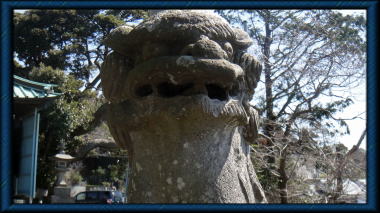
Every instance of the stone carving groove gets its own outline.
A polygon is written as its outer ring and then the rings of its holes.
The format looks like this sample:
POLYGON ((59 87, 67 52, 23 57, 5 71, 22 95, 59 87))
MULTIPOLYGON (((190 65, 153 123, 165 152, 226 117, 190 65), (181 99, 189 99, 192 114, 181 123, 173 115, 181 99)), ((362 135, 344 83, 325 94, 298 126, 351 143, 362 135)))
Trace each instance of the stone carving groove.
POLYGON ((257 138, 258 114, 249 103, 261 73, 261 65, 255 58, 246 52, 252 41, 244 31, 230 26, 224 19, 217 15, 198 11, 168 10, 156 14, 133 29, 125 25, 113 30, 104 43, 114 50, 106 58, 102 66, 101 73, 103 93, 107 100, 107 122, 112 135, 119 146, 128 150, 131 170, 128 201, 132 203, 266 203, 262 188, 257 178, 249 156, 249 144, 257 138))

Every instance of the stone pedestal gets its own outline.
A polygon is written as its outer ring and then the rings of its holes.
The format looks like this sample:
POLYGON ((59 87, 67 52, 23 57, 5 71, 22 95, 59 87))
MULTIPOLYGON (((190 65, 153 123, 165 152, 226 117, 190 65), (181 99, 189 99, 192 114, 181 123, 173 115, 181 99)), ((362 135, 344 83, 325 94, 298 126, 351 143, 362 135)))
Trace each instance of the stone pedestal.
POLYGON ((54 195, 52 195, 51 199, 51 203, 74 203, 74 198, 70 196, 71 194, 71 187, 58 186, 54 188, 54 195))

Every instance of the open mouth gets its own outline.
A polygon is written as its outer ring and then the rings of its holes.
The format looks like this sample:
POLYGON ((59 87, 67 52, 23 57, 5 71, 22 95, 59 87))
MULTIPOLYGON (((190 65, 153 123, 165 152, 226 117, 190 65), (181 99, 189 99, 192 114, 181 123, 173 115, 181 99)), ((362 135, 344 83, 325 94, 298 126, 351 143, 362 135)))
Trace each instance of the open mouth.
POLYGON ((221 101, 225 101, 232 97, 240 95, 240 85, 243 73, 240 67, 222 59, 199 59, 189 56, 181 57, 161 57, 147 61, 139 65, 132 70, 126 83, 125 90, 129 97, 138 98, 143 98, 151 95, 163 98, 171 98, 179 96, 186 96, 203 95, 207 96, 211 99, 215 99, 221 101))
POLYGON ((152 85, 144 85, 136 88, 135 93, 138 97, 143 97, 153 95, 155 90, 157 92, 156 96, 164 98, 170 98, 178 96, 190 96, 202 94, 200 95, 207 95, 211 99, 216 99, 222 101, 226 101, 229 96, 236 96, 238 91, 237 86, 231 90, 222 87, 216 84, 196 84, 192 82, 184 84, 176 85, 172 83, 168 82, 163 82, 158 84, 156 88, 152 88, 152 85))

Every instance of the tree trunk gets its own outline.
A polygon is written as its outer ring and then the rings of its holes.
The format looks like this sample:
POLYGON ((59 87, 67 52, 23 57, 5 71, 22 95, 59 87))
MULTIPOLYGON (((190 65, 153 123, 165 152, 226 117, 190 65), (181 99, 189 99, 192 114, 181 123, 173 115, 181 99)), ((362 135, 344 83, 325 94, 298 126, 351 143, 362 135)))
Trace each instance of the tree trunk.
MULTIPOLYGON (((288 197, 287 186, 288 178, 286 172, 286 171, 287 154, 283 153, 281 157, 280 156, 279 168, 278 170, 280 175, 279 179, 278 188, 279 190, 281 203, 284 204, 288 203, 288 197)), ((286 150, 283 151, 286 152, 286 150)))
MULTIPOLYGON (((273 82, 271 78, 271 66, 269 60, 270 56, 271 36, 271 31, 269 23, 269 13, 266 13, 264 17, 265 25, 265 37, 263 47, 264 63, 264 67, 265 85, 266 105, 265 109, 267 117, 267 121, 263 124, 264 134, 273 139, 273 135, 275 128, 274 122, 275 118, 273 111, 273 95, 272 90, 273 82)), ((264 168, 266 174, 268 174, 270 179, 271 174, 270 170, 275 170, 274 162, 275 163, 275 156, 268 156, 266 160, 268 164, 268 168, 264 168)), ((269 144, 268 149, 273 151, 273 144, 269 144)))
POLYGON ((265 36, 263 49, 264 61, 264 68, 265 82, 266 108, 265 108, 267 115, 268 123, 265 125, 264 132, 267 136, 272 137, 273 135, 274 126, 272 122, 272 121, 276 120, 273 112, 273 97, 272 90, 273 82, 271 78, 271 66, 269 60, 270 56, 271 36, 271 32, 270 28, 269 23, 270 22, 266 21, 265 26, 265 36))
POLYGON ((288 160, 287 156, 288 154, 289 137, 290 133, 291 126, 294 120, 290 119, 286 126, 282 141, 281 140, 283 147, 281 151, 280 151, 278 171, 280 175, 279 180, 278 187, 280 194, 280 199, 282 204, 284 204, 288 203, 288 196, 287 185, 289 178, 286 171, 286 167, 288 160))
POLYGON ((273 82, 271 78, 271 68, 269 60, 270 56, 271 36, 271 32, 269 28, 269 24, 267 22, 265 25, 266 35, 264 43, 263 51, 264 55, 264 69, 265 81, 266 101, 266 106, 267 116, 269 120, 274 120, 275 118, 273 111, 273 99, 272 88, 273 82))

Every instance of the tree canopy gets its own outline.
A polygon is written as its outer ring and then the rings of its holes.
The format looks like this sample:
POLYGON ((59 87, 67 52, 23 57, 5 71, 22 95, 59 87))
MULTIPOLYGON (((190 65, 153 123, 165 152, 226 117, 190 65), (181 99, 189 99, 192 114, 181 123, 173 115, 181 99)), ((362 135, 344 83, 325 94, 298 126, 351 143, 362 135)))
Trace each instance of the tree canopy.
POLYGON ((14 50, 17 61, 24 66, 16 66, 15 73, 25 77, 35 67, 39 67, 41 63, 46 66, 50 66, 54 69, 60 69, 87 83, 89 87, 95 86, 99 80, 96 76, 99 71, 101 63, 110 50, 102 42, 105 37, 109 34, 111 30, 121 25, 138 20, 146 16, 146 12, 139 10, 84 10, 28 10, 23 13, 15 13, 13 18, 14 24, 14 50), (90 83, 91 75, 95 75, 95 81, 90 83))

